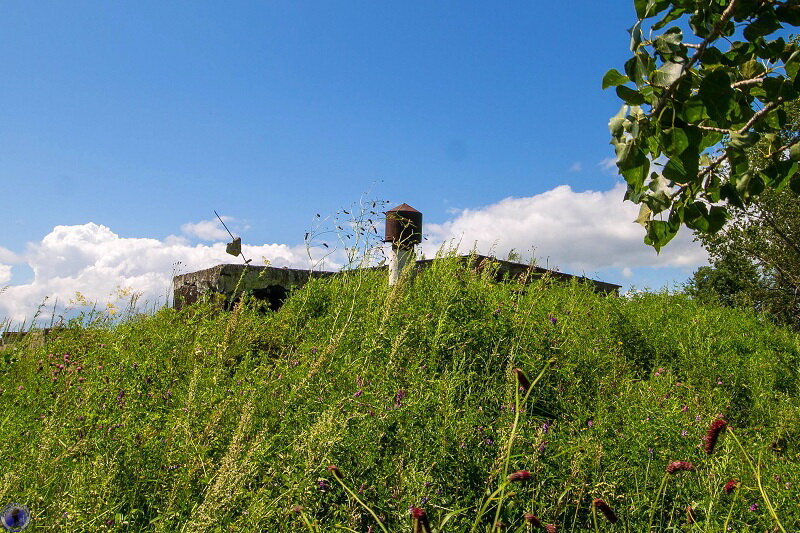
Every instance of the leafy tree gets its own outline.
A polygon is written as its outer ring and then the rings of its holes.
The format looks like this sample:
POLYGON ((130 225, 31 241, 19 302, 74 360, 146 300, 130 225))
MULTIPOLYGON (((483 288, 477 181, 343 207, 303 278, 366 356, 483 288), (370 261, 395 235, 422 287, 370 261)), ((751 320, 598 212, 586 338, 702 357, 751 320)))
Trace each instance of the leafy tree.
POLYGON ((797 161, 800 157, 800 135, 788 139, 780 134, 788 124, 784 103, 797 99, 800 86, 800 46, 780 36, 784 27, 800 25, 800 0, 633 0, 638 20, 630 30, 632 57, 624 63, 623 73, 613 68, 603 77, 603 88, 614 87, 625 105, 609 122, 618 168, 628 185, 625 198, 641 205, 638 221, 646 228, 645 242, 658 250, 672 239, 682 225, 705 235, 720 231, 733 209, 744 209, 765 190, 781 191, 787 186, 800 193, 797 161), (766 148, 761 169, 752 167, 747 151, 761 141, 766 148), (684 27, 694 35, 684 41, 684 27))
MULTIPOLYGON (((712 266, 699 268, 687 288, 689 292, 702 299, 715 299, 727 305, 752 305, 757 309, 771 314, 779 322, 800 327, 800 203, 795 193, 786 188, 765 190, 745 206, 731 205, 729 222, 716 234, 696 233, 709 253, 712 266)), ((747 150, 748 163, 754 172, 760 172, 771 164, 769 143, 762 139, 752 148, 747 150)), ((788 123, 778 135, 782 143, 800 134, 800 101, 786 103, 788 123)))

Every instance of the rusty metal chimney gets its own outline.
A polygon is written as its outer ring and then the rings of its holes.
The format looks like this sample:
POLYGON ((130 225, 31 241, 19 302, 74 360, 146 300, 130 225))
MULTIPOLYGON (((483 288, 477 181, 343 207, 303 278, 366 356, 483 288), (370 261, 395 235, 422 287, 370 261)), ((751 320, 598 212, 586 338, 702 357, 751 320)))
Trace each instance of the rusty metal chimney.
POLYGON ((422 242, 422 213, 404 203, 385 212, 386 217, 385 234, 384 242, 390 242, 392 246, 389 258, 389 286, 396 284, 407 263, 413 256, 414 246, 422 242))

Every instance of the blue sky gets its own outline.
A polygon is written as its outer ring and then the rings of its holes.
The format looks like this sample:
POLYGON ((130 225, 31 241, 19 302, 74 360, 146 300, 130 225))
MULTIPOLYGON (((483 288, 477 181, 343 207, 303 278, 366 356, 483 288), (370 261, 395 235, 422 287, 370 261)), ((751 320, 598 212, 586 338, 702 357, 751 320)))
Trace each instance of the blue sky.
POLYGON ((38 298, 79 290, 90 295, 118 285, 151 292, 170 275, 167 259, 181 260, 186 268, 200 268, 224 260, 224 240, 213 223, 213 209, 225 215, 255 256, 267 254, 274 263, 298 266, 301 244, 317 213, 328 216, 358 200, 365 191, 392 204, 407 202, 423 212, 433 245, 451 238, 492 243, 498 252, 533 247, 541 262, 625 285, 657 287, 685 279, 703 258, 688 235, 658 256, 641 243, 642 229, 632 223, 614 172, 605 164, 613 154, 606 124, 621 106, 613 92, 600 90, 601 76, 610 68, 620 68, 628 55, 628 28, 635 21, 632 2, 443 2, 193 2, 51 2, 3 3, 0 21, 2 119, 0 123, 0 210, 4 215, 0 243, 0 286, 11 286, 0 298, 0 314, 19 316, 38 298), (603 259, 603 237, 611 235, 607 260, 603 259), (584 262, 578 253, 583 246, 590 249, 584 262))

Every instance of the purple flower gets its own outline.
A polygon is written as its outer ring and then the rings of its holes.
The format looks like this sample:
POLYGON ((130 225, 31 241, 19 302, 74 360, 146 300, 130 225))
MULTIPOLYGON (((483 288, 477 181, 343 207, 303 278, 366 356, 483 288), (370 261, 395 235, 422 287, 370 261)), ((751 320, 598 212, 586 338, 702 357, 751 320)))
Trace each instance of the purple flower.
POLYGON ((363 390, 359 390, 353 394, 353 397, 359 397, 363 394, 363 390))
POLYGON ((590 418, 587 422, 587 426, 591 428, 592 426, 593 428, 593 420, 591 419, 590 418))
POLYGON ((543 433, 547 433, 549 431, 550 425, 548 422, 544 422, 541 428, 541 429, 543 433))
POLYGON ((547 441, 542 441, 538 447, 538 451, 541 453, 543 453, 545 451, 547 443, 547 441))
POLYGON ((549 318, 550 322, 554 325, 557 324, 557 318, 550 316, 549 318))
POLYGON ((751 511, 752 512, 757 510, 758 508, 758 503, 754 503, 749 507, 749 511, 751 511))
POLYGON ((683 437, 687 437, 688 435, 688 431, 686 430, 682 430, 681 432, 681 436, 683 437))
POLYGON ((690 408, 686 405, 683 405, 681 409, 682 412, 687 412, 689 409, 690 408))
POLYGON ((395 396, 395 407, 401 407, 402 405, 402 401, 407 395, 407 391, 403 389, 399 389, 401 390, 398 390, 395 396))

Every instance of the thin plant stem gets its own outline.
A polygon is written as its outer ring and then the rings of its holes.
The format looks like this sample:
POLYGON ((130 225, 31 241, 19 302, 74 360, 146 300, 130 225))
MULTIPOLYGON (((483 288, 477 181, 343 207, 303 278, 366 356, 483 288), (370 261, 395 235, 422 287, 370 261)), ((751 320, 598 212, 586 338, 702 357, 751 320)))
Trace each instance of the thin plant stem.
POLYGON ((361 505, 371 515, 378 525, 379 528, 385 533, 389 533, 385 526, 384 526, 382 522, 372 509, 368 506, 341 480, 339 475, 334 474, 333 477, 344 489, 347 493, 361 505))
POLYGON ((651 531, 653 526, 653 521, 657 505, 655 504, 663 505, 663 498, 666 486, 667 481, 670 475, 669 473, 665 473, 663 477, 658 491, 656 495, 656 502, 654 502, 651 508, 647 531, 651 531))
MULTIPOLYGON (((519 382, 515 382, 515 416, 514 420, 504 454, 504 464, 501 479, 507 479, 511 453, 519 423, 521 412, 520 406, 526 403, 533 389, 543 376, 553 361, 549 360, 545 366, 527 388, 525 395, 520 402, 519 393, 520 387, 519 382)), ((496 525, 498 522, 505 494, 505 489, 508 483, 504 481, 499 488, 499 495, 492 532, 497 529, 496 525)))
POLYGON ((758 465, 755 465, 749 455, 745 450, 741 442, 733 430, 729 426, 726 431, 731 435, 753 471, 758 487, 760 493, 766 505, 771 516, 782 533, 786 533, 785 529, 782 525, 777 515, 777 513, 763 486, 760 471, 760 458, 758 465))

